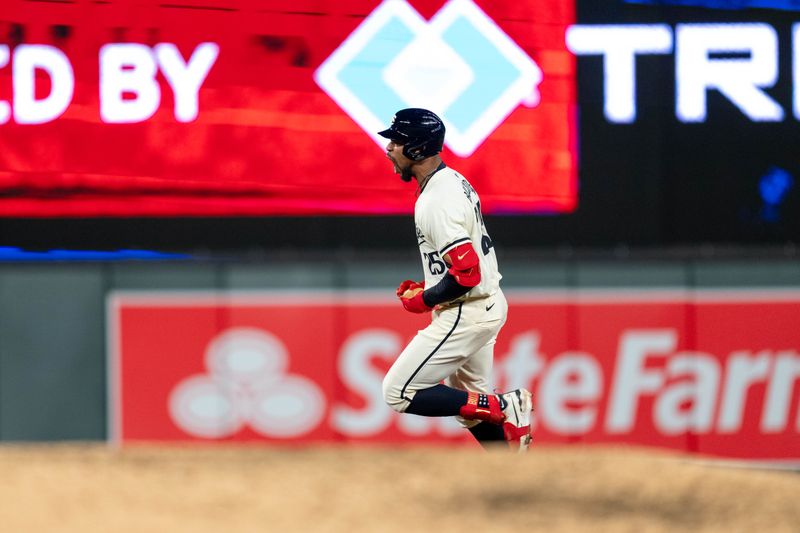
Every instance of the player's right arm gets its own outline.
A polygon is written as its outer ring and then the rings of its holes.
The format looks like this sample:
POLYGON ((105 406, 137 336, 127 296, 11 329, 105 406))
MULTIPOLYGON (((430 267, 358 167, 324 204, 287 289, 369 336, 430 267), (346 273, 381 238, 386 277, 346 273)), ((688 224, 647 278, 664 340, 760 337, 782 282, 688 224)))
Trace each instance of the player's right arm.
POLYGON ((424 291, 422 298, 426 305, 433 307, 438 304, 454 300, 468 293, 471 289, 479 284, 481 280, 479 257, 470 242, 465 242, 455 247, 444 256, 450 267, 441 280, 434 286, 424 291))
POLYGON ((429 287, 410 298, 401 300, 408 311, 420 313, 429 311, 436 305, 452 301, 466 294, 481 282, 480 263, 479 257, 473 247, 468 226, 471 221, 471 205, 465 197, 460 182, 454 180, 452 190, 436 189, 437 194, 434 201, 430 199, 420 199, 415 210, 417 226, 439 252, 449 268, 435 285, 429 287))
MULTIPOLYGON (((404 308, 410 312, 421 313, 432 310, 436 305, 454 300, 466 294, 481 282, 480 269, 478 256, 470 242, 466 242, 455 247, 445 256, 448 261, 450 268, 436 285, 415 294, 411 297, 402 299, 404 308)), ((411 284, 406 289, 410 287, 418 288, 411 284)))

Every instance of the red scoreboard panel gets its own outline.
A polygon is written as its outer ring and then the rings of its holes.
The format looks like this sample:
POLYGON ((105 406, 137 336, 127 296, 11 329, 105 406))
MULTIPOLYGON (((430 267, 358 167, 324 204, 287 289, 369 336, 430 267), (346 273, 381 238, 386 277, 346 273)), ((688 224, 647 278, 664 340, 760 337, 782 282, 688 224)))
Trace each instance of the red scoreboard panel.
POLYGON ((565 29, 576 21, 573 1, 398 0, 372 1, 141 0, 96 2, 80 0, 64 3, 5 0, 0 15, 0 217, 183 216, 241 216, 411 213, 414 189, 394 176, 375 132, 389 123, 396 109, 413 105, 438 111, 449 128, 444 160, 472 181, 487 213, 563 213, 575 210, 577 189, 575 60, 565 47, 565 29))

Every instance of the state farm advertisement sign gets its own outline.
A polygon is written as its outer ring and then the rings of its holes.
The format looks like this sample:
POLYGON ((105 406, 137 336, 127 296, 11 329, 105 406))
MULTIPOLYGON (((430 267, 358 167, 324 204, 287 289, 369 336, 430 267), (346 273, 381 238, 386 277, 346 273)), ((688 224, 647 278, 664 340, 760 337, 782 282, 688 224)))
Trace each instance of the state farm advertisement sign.
MULTIPOLYGON (((496 345, 495 385, 502 390, 525 386, 534 392, 535 443, 635 443, 724 456, 760 459, 800 459, 800 292, 733 291, 667 292, 509 292, 510 315, 496 345)), ((382 400, 381 383, 385 372, 412 336, 427 324, 428 317, 407 314, 390 295, 362 292, 162 293, 113 293, 109 300, 109 328, 111 439, 120 442, 151 441, 380 442, 471 442, 471 437, 451 420, 395 414, 382 400)))

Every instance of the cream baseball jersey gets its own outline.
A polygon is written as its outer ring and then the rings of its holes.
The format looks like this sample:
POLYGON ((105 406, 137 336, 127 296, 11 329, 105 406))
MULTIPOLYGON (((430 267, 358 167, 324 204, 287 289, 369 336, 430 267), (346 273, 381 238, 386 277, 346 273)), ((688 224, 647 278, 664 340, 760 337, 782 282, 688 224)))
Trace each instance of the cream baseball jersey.
POLYGON ((501 277, 491 239, 487 232, 480 209, 480 198, 469 182, 457 172, 447 167, 440 167, 424 186, 415 204, 415 218, 417 238, 425 274, 425 287, 432 287, 442 279, 449 267, 443 257, 456 247, 470 241, 474 250, 478 254, 482 282, 456 301, 493 295, 498 290, 501 277))

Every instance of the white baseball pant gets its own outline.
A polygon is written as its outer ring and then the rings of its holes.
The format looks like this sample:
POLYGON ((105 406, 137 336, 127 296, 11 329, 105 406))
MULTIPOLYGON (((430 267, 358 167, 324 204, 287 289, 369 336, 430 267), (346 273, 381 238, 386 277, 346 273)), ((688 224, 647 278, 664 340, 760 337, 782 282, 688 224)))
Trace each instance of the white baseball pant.
MULTIPOLYGON (((449 387, 469 391, 492 394, 490 382, 496 338, 506 320, 508 305, 502 291, 498 290, 493 296, 468 301, 432 312, 432 322, 428 327, 419 331, 399 356, 385 376, 383 383, 383 396, 388 405, 398 412, 405 412, 417 391, 432 387, 442 382, 449 387)), ((471 427, 480 421, 469 421, 456 417, 464 427, 471 427)))

